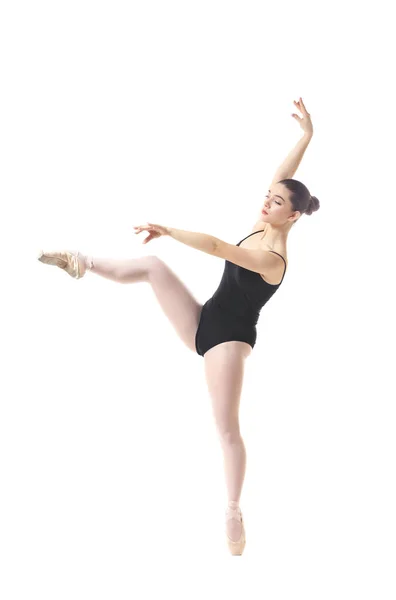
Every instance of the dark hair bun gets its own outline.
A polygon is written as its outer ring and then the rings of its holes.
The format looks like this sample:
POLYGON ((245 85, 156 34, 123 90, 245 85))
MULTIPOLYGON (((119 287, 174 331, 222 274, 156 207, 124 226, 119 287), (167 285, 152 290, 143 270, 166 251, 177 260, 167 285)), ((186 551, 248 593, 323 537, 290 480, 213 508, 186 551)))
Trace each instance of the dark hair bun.
POLYGON ((311 196, 309 205, 308 206, 305 212, 306 215, 310 215, 314 212, 318 210, 320 206, 320 203, 316 196, 311 196))

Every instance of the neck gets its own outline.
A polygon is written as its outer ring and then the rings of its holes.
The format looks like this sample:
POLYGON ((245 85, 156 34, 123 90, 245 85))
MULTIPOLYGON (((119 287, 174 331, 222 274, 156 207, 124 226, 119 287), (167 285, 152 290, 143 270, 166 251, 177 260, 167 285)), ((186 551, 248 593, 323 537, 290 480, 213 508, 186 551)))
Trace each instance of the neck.
MULTIPOLYGON (((266 233, 260 238, 267 244, 272 247, 279 246, 286 246, 288 234, 292 225, 291 223, 288 223, 280 225, 277 225, 261 222, 263 230, 266 224, 266 233)), ((260 222, 256 223, 260 225, 260 222)))

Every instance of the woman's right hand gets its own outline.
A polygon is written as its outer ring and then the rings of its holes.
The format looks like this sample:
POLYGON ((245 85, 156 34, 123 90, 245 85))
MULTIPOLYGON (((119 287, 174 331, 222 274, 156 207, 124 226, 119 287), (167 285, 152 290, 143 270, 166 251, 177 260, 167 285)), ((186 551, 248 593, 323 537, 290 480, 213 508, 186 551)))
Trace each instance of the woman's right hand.
POLYGON ((301 97, 300 96, 299 102, 294 101, 294 103, 301 112, 303 116, 302 118, 296 114, 292 113, 292 117, 296 119, 299 123, 304 132, 310 135, 314 134, 313 133, 313 127, 310 115, 307 111, 301 97))

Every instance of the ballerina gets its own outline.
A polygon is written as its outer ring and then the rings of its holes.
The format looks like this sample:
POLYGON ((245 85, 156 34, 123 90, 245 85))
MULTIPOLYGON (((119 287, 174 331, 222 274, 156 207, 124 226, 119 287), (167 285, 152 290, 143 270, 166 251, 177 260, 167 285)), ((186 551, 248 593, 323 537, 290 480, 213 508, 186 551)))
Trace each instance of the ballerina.
POLYGON ((258 218, 250 234, 234 246, 210 235, 182 230, 151 223, 134 227, 136 233, 149 232, 142 244, 163 236, 168 236, 195 249, 225 260, 224 272, 218 288, 202 306, 169 266, 156 255, 130 259, 99 258, 69 250, 58 252, 42 252, 38 258, 41 262, 59 267, 76 279, 80 279, 89 271, 116 282, 123 283, 148 282, 151 287, 162 310, 173 326, 178 336, 188 349, 204 358, 205 376, 212 403, 213 413, 223 454, 228 501, 225 513, 227 545, 232 555, 242 555, 246 542, 244 522, 239 503, 246 470, 246 450, 240 431, 238 414, 246 359, 251 353, 257 338, 256 327, 261 309, 281 286, 287 267, 287 239, 290 229, 303 214, 310 215, 319 208, 319 202, 300 181, 292 179, 313 136, 313 128, 310 116, 301 98, 294 105, 302 112, 302 117, 292 114, 305 133, 275 173, 258 218))

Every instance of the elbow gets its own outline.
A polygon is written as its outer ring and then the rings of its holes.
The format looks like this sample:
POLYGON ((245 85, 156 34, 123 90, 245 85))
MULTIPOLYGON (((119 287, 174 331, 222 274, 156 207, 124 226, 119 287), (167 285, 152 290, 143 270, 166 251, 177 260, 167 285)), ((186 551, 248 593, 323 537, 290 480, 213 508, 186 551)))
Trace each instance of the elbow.
POLYGON ((211 253, 216 256, 222 258, 224 254, 224 246, 225 242, 217 238, 212 237, 212 251, 211 253))

